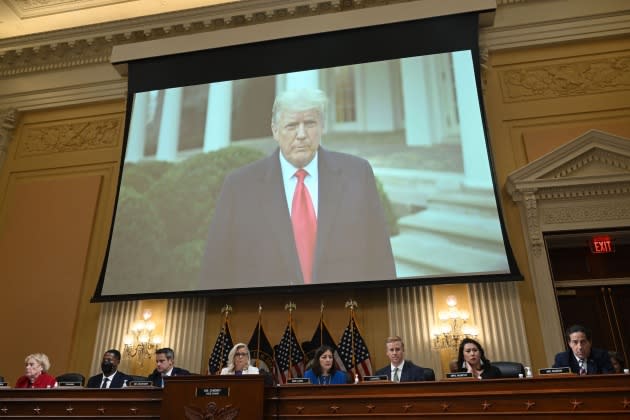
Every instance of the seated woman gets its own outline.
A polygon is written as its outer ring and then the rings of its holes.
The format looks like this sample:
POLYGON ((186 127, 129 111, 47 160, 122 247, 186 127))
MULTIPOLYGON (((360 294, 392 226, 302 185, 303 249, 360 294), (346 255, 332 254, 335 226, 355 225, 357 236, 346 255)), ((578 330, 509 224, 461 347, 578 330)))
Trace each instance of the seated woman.
POLYGON ((312 367, 305 372, 305 377, 309 379, 312 384, 328 385, 329 384, 344 384, 348 383, 348 377, 345 372, 336 370, 334 363, 333 350, 330 346, 323 345, 316 350, 313 360, 312 367))
POLYGON ((228 355, 228 366, 222 369, 220 375, 225 375, 259 374, 259 369, 254 366, 250 366, 250 353, 246 344, 242 343, 237 343, 230 351, 228 355))
POLYGON ((474 377, 481 379, 492 379, 501 378, 501 371, 496 367, 491 365, 490 361, 486 358, 484 350, 480 344, 480 343, 473 339, 466 338, 461 341, 459 348, 457 364, 460 372, 468 372, 472 373, 474 377))
POLYGON ((624 359, 621 355, 620 353, 613 351, 609 351, 609 354, 610 360, 614 370, 614 373, 623 373, 625 367, 625 363, 624 359))
POLYGON ((26 356, 25 360, 25 374, 18 379, 14 388, 52 388, 57 386, 57 382, 55 377, 47 373, 50 368, 50 362, 48 357, 42 353, 37 353, 26 356))

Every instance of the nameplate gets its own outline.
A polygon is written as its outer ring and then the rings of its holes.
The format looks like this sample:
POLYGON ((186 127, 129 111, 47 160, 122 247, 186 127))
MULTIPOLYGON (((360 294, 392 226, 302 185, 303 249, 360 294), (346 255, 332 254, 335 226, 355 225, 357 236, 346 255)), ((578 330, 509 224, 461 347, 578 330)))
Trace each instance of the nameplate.
POLYGON ((0 387, 3 387, 8 388, 9 386, 7 382, 0 382, 0 387))
POLYGON ((371 376, 364 376, 363 379, 364 382, 382 381, 386 381, 388 380, 388 376, 386 375, 373 375, 371 376))
POLYGON ((558 368, 545 368, 539 369, 539 374, 543 375, 554 374, 566 374, 571 373, 570 368, 571 367, 562 367, 558 368))
POLYGON ((446 373, 446 377, 449 379, 468 378, 472 378, 473 376, 474 375, 470 372, 453 372, 451 373, 446 373))
POLYGON ((153 386, 153 382, 151 381, 146 381, 134 380, 136 381, 131 381, 127 382, 127 386, 130 387, 149 387, 153 386))
POLYGON ((222 387, 218 388, 196 388, 196 396, 199 397, 204 397, 225 396, 229 396, 229 387, 222 387))
POLYGON ((299 378, 292 378, 288 379, 287 384, 309 384, 311 383, 309 378, 301 377, 299 378))
POLYGON ((58 382, 58 386, 61 387, 82 387, 82 383, 79 381, 60 381, 62 382, 58 382))

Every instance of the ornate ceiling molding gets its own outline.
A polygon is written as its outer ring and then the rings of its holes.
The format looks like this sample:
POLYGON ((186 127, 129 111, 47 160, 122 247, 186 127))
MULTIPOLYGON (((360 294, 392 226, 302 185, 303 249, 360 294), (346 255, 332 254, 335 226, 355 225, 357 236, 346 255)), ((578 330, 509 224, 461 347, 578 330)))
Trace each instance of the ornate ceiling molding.
POLYGON ((73 11, 108 5, 131 1, 129 0, 5 0, 6 4, 22 19, 73 11))
POLYGON ((6 78, 21 74, 63 69, 77 66, 109 62, 113 46, 150 40, 157 40, 187 34, 203 33, 299 18, 343 12, 423 0, 336 0, 318 1, 291 0, 287 1, 273 0, 256 0, 244 2, 238 2, 176 12, 100 24, 0 40, 0 78, 6 78))

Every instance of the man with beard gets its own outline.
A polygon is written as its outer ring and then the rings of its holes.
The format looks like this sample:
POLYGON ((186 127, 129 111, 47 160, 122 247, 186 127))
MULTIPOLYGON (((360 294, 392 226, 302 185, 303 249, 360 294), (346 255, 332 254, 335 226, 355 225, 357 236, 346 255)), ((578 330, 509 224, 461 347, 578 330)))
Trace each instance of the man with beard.
POLYGON ((87 388, 99 388, 103 389, 116 388, 122 388, 124 385, 126 380, 132 380, 129 376, 122 372, 118 371, 118 366, 121 359, 121 353, 115 349, 110 349, 105 352, 102 359, 101 367, 102 373, 90 377, 87 383, 87 388))

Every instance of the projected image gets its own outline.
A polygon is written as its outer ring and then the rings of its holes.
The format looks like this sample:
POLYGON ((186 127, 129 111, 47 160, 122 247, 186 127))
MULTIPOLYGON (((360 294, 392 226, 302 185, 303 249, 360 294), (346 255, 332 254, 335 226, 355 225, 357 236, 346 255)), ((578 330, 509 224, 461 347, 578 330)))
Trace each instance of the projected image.
POLYGON ((510 273, 496 204, 470 51, 455 52, 382 61, 136 93, 134 97, 124 166, 102 291, 106 295, 202 291, 365 282, 510 273))

